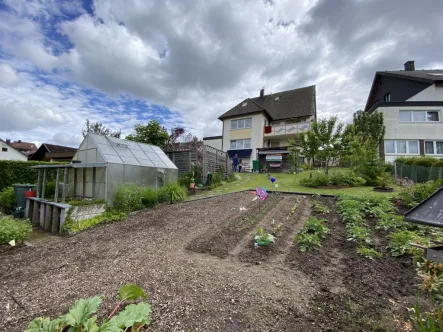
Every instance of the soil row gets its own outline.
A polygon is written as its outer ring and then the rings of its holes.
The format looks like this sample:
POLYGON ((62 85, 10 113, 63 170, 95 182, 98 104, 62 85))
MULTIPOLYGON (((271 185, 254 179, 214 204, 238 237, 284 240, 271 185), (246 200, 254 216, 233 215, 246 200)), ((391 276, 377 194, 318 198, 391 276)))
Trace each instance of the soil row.
MULTIPOLYGON (((247 211, 235 218, 226 225, 221 225, 221 227, 214 230, 211 230, 196 238, 186 246, 186 249, 198 253, 203 253, 213 255, 222 258, 226 258, 229 254, 230 249, 236 246, 239 241, 254 228, 267 213, 276 207, 279 202, 279 198, 270 196, 271 197, 264 201, 256 201, 251 205, 247 207, 247 211)), ((253 198, 251 194, 251 200, 253 198)))
POLYGON ((273 234, 275 237, 275 242, 266 247, 259 247, 255 248, 254 243, 254 237, 255 233, 251 233, 238 256, 239 260, 243 262, 255 263, 271 261, 282 259, 283 261, 288 249, 292 244, 295 236, 299 228, 303 227, 304 220, 308 218, 310 213, 310 198, 301 198, 297 196, 287 196, 282 200, 282 204, 269 215, 264 218, 258 226, 263 228, 265 232, 272 233, 276 225, 281 224, 281 228, 273 234))

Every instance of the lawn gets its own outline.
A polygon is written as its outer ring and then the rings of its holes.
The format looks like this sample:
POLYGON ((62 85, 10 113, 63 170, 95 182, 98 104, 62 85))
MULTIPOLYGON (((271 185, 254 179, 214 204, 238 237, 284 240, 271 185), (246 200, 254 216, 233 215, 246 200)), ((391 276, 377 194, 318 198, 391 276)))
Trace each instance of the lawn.
POLYGON ((373 247, 384 257, 371 260, 357 253, 358 242, 348 240, 347 227, 338 213, 335 198, 278 194, 263 201, 254 200, 248 191, 208 199, 163 206, 133 214, 126 221, 103 225, 72 237, 54 237, 49 241, 0 254, 1 266, 0 309, 0 326, 9 331, 22 331, 31 319, 38 316, 56 317, 66 312, 76 299, 104 295, 99 314, 99 322, 111 312, 115 304, 115 294, 122 285, 134 282, 147 291, 153 312, 152 323, 145 331, 289 331, 397 331, 407 318, 407 310, 416 302, 419 282, 410 256, 393 257, 386 248, 388 243, 387 231, 376 229, 373 217, 365 221, 370 228, 373 247), (294 241, 313 217, 323 220, 327 230, 315 250, 301 252, 299 244, 294 241), (259 227, 275 236, 275 242, 266 247, 255 247, 254 238, 259 227), (324 209, 317 208, 320 202, 324 209))
MULTIPOLYGON (((395 187, 395 191, 391 193, 382 193, 373 191, 373 187, 366 186, 362 186, 343 189, 327 189, 311 188, 299 185, 299 181, 303 178, 308 177, 310 173, 323 172, 321 169, 317 171, 304 171, 295 175, 293 174, 271 173, 271 176, 277 179, 275 183, 279 186, 275 190, 283 192, 313 193, 318 194, 329 194, 333 195, 345 193, 356 196, 378 195, 385 196, 394 196, 398 190, 398 186, 395 187)), ((262 173, 258 174, 248 173, 236 173, 242 178, 231 183, 227 183, 212 190, 208 191, 204 191, 197 195, 192 196, 188 199, 194 199, 241 191, 244 190, 253 189, 257 187, 265 187, 266 190, 273 190, 272 184, 267 175, 262 173)), ((343 168, 331 168, 330 173, 339 172, 345 172, 350 170, 343 168)))

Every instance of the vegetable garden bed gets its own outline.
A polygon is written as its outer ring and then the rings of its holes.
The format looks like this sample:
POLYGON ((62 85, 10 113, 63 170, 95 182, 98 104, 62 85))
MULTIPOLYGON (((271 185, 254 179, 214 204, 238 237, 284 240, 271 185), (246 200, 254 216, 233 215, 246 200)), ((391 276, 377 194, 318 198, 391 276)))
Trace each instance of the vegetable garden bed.
POLYGON ((407 329, 408 310, 417 302, 426 310, 428 303, 427 297, 419 292, 420 278, 414 268, 410 248, 391 247, 392 233, 404 229, 407 225, 391 218, 395 211, 382 223, 382 211, 390 210, 385 206, 379 208, 377 201, 359 201, 355 203, 328 197, 276 194, 259 203, 248 191, 201 200, 164 206, 131 215, 127 221, 105 225, 68 238, 55 238, 49 243, 41 243, 0 254, 1 266, 0 307, 0 326, 10 331, 22 331, 35 316, 57 316, 66 312, 76 298, 104 294, 104 299, 99 313, 99 321, 116 306, 114 295, 123 284, 136 283, 146 290, 152 309, 152 322, 146 331, 393 331, 407 329), (256 246, 254 239, 260 226, 265 234, 275 234, 274 242, 265 247, 256 246), (315 239, 315 249, 302 252, 294 239, 315 239), (405 255, 392 258, 392 253, 405 249, 405 255), (380 253, 382 257, 370 259, 374 252, 380 253), (345 209, 355 208, 354 213, 346 213, 345 209), (349 217, 359 215, 351 222, 349 217))

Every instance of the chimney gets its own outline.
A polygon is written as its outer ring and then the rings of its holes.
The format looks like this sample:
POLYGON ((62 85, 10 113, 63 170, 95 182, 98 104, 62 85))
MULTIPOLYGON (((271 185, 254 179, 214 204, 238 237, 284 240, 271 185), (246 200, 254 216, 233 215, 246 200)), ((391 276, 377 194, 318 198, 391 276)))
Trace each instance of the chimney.
POLYGON ((264 89, 263 87, 260 91, 260 98, 264 98, 264 89))
POLYGON ((18 140, 18 143, 21 143, 21 140, 18 140))
POLYGON ((404 70, 407 71, 415 71, 415 61, 408 61, 404 63, 404 70))
POLYGON ((10 139, 6 139, 6 144, 10 145, 11 144, 11 140, 10 139))

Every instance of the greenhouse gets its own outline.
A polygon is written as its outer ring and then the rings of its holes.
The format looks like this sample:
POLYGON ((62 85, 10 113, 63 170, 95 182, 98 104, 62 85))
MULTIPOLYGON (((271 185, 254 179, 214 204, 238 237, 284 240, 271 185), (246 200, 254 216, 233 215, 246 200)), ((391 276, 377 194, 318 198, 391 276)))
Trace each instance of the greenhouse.
POLYGON ((68 177, 67 196, 76 197, 88 197, 98 200, 105 200, 109 206, 113 204, 118 185, 125 183, 135 183, 156 189, 166 184, 177 181, 177 168, 174 164, 159 147, 112 137, 98 135, 89 133, 81 144, 71 163, 76 164, 81 163, 85 167, 74 167, 69 173, 68 177))

